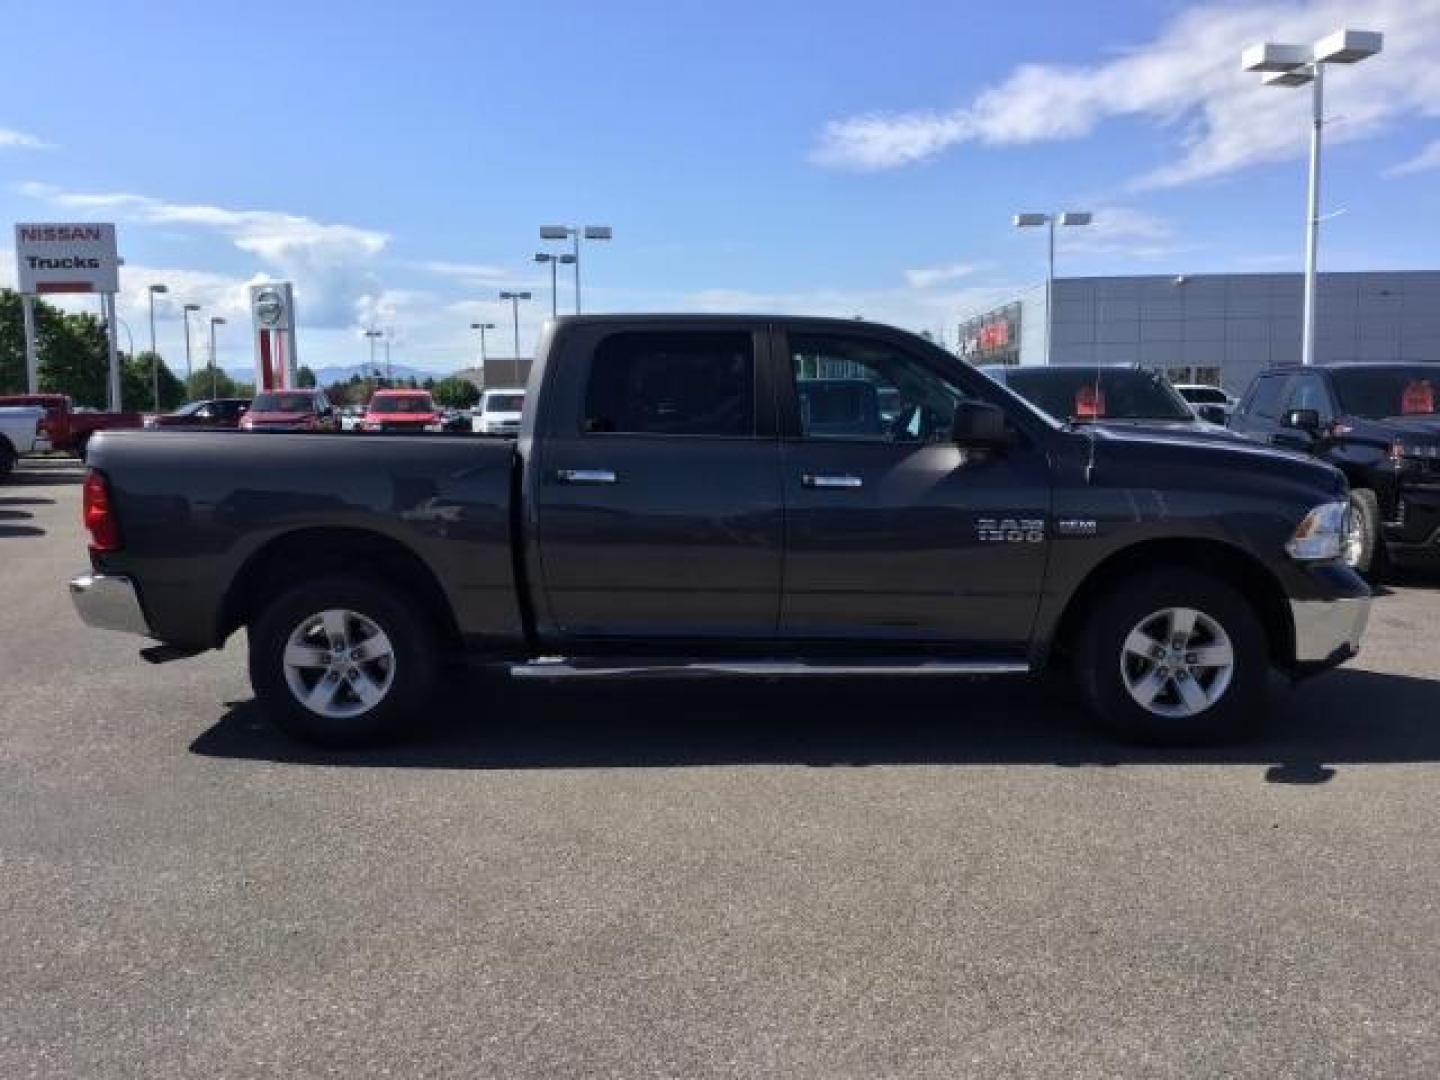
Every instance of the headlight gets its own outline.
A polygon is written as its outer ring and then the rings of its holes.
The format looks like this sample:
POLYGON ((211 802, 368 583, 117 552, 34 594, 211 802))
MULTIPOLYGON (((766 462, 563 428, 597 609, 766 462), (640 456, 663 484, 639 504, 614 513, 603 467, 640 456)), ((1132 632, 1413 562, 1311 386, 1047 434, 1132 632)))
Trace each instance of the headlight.
POLYGON ((1293 558, 1300 561, 1315 561, 1339 558, 1350 511, 1349 502, 1337 501, 1317 506, 1307 513, 1285 546, 1286 552, 1293 558))

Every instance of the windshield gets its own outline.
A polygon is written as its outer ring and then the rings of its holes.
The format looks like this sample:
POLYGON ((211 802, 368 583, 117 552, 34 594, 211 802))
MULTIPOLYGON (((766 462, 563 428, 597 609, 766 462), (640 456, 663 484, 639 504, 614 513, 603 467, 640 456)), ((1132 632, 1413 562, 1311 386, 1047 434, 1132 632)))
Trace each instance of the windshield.
POLYGON ((251 412, 310 412, 314 406, 314 396, 306 393, 263 393, 256 396, 251 403, 251 412))
POLYGON ((1440 387, 1440 368, 1418 365, 1404 368, 1378 367, 1373 370, 1355 369, 1335 370, 1332 376, 1341 411, 1352 416, 1375 419, 1403 416, 1436 416, 1437 391, 1440 387))
POLYGON ((486 412, 522 412, 525 396, 522 394, 497 394, 487 397, 484 408, 486 412))
POLYGON ((430 413, 434 411, 433 401, 427 393, 418 395, 390 396, 375 396, 370 403, 370 411, 377 413, 400 414, 415 414, 430 413))
POLYGON ((1006 374, 1007 386, 1053 417, 1062 420, 1141 420, 1192 421, 1196 418, 1184 401, 1164 380, 1154 373, 1136 369, 1067 367, 1063 368, 1010 369, 1006 374))

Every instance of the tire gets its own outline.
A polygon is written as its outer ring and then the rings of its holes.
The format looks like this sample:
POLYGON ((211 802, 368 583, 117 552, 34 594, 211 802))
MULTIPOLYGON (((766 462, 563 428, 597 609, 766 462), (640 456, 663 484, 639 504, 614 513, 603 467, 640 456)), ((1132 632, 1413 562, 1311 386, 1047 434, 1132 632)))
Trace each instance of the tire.
POLYGON ((364 576, 330 576, 291 587, 276 596, 249 626, 249 675, 258 702, 275 725, 297 740, 332 747, 359 747, 397 736, 417 720, 434 693, 438 654, 434 626, 409 594, 364 576), (323 646, 339 631, 348 648, 327 653, 323 646), (309 697, 317 706, 307 705, 301 696, 309 697))
POLYGON ((1090 710, 1103 725, 1123 737, 1143 742, 1176 745, 1207 743, 1230 738, 1261 723, 1265 710, 1269 657, 1266 635, 1255 610, 1235 588, 1221 580, 1199 572, 1154 571, 1122 584, 1103 597, 1082 631, 1076 658, 1077 681, 1090 710), (1176 630, 1183 632, 1187 620, 1192 628, 1183 648, 1174 650, 1176 630), (1164 656, 1157 658, 1149 646, 1162 647, 1164 656), (1228 656, 1230 665, 1207 664, 1228 656), (1136 647, 1149 642, 1144 656, 1136 647))
POLYGON ((1350 500, 1353 532, 1345 537, 1344 560, 1347 565, 1372 581, 1376 581, 1383 575, 1384 549, 1380 531, 1380 510, 1377 496, 1373 490, 1364 488, 1352 489, 1350 500))

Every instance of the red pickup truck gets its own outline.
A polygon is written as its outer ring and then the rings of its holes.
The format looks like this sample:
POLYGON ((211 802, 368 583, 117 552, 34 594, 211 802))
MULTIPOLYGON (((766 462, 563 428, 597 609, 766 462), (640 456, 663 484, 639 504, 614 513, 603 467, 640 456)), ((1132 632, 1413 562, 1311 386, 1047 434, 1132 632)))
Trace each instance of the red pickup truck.
POLYGON ((96 431, 137 428, 143 427, 141 413, 127 412, 122 413, 77 411, 69 396, 61 394, 37 394, 33 395, 0 395, 0 407, 19 406, 42 407, 46 412, 45 425, 53 449, 73 454, 83 459, 90 438, 96 431))

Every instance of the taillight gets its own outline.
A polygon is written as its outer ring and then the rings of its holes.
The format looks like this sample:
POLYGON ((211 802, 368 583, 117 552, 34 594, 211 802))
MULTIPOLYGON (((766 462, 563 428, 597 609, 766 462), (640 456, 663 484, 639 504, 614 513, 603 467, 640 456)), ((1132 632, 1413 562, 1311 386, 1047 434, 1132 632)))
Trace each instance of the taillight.
POLYGON ((89 547, 92 552, 105 553, 118 551, 121 546, 119 527, 114 514, 107 482, 103 474, 90 469, 83 484, 83 522, 91 537, 89 547))

